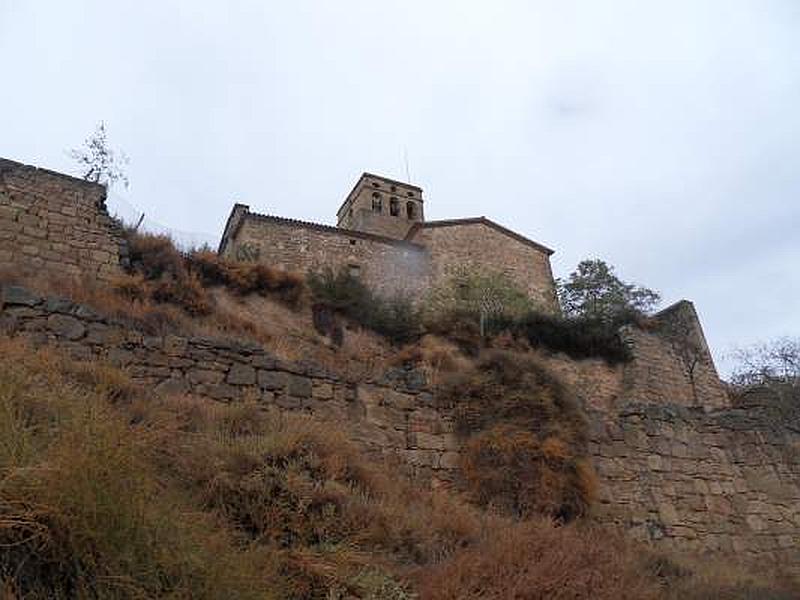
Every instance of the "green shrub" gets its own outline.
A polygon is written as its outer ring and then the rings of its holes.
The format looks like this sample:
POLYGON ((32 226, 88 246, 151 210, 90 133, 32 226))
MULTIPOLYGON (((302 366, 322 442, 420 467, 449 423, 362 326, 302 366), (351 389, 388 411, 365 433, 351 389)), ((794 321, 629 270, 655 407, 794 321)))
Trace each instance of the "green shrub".
POLYGON ((630 351, 617 332, 626 321, 622 319, 612 322, 586 318, 565 318, 532 312, 519 319, 505 325, 515 336, 525 339, 531 346, 557 352, 562 352, 575 359, 601 358, 611 365, 630 360, 630 351))
POLYGON ((517 286, 509 277, 500 272, 480 270, 464 267, 448 278, 445 282, 429 291, 424 302, 424 315, 426 323, 434 323, 452 314, 470 315, 478 322, 482 310, 489 316, 489 320, 516 318, 536 308, 535 304, 524 291, 517 286))
POLYGON ((378 333, 395 343, 402 344, 418 338, 422 333, 421 318, 419 312, 408 297, 400 296, 385 298, 375 293, 359 279, 353 276, 345 269, 335 272, 331 269, 326 269, 320 272, 311 272, 306 279, 314 301, 320 305, 330 308, 354 322, 378 333))

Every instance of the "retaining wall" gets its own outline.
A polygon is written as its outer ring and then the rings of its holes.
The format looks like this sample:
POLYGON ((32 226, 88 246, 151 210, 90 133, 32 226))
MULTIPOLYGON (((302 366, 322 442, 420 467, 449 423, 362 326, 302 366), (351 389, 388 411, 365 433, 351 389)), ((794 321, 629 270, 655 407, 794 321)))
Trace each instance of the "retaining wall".
MULTIPOLYGON (((598 517, 601 521, 615 523, 658 546, 722 553, 753 563, 778 564, 800 571, 800 407, 775 401, 754 401, 750 406, 715 410, 664 403, 638 403, 615 397, 625 376, 621 367, 611 368, 594 361, 577 362, 551 357, 545 362, 569 383, 582 386, 581 395, 592 393, 594 380, 605 386, 614 401, 587 405, 591 429, 589 449, 601 481, 598 517)), ((88 308, 60 298, 44 298, 25 289, 8 286, 0 292, 0 331, 27 337, 35 344, 50 344, 84 360, 101 359, 125 368, 134 380, 163 392, 189 393, 227 403, 251 399, 278 410, 306 411, 345 428, 367 451, 400 461, 419 480, 446 484, 458 479, 460 444, 449 411, 438 406, 422 375, 414 369, 391 369, 380 381, 348 382, 313 364, 282 362, 257 345, 199 337, 148 337, 124 322, 108 319, 88 308)))
POLYGON ((0 158, 0 266, 36 272, 45 270, 60 276, 85 277, 107 280, 120 272, 120 262, 127 257, 126 247, 117 224, 109 217, 105 207, 106 191, 103 186, 58 173, 0 158))

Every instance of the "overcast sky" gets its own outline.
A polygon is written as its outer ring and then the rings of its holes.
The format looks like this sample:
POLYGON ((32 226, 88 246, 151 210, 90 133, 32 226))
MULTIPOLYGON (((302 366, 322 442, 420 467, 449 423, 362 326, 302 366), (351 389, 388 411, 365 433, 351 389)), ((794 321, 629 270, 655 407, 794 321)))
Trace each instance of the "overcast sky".
POLYGON ((800 4, 799 0, 459 1, 160 1, 0 0, 0 156, 73 173, 66 150, 79 144, 104 119, 112 144, 128 154, 131 188, 115 192, 110 204, 121 212, 144 211, 149 220, 177 230, 218 237, 234 200, 250 205, 252 210, 333 224, 337 207, 362 170, 406 179, 405 151, 412 181, 425 190, 427 219, 487 216, 555 249, 554 274, 565 277, 583 257, 600 257, 615 265, 621 277, 661 290, 666 304, 684 298, 694 300, 718 359, 733 346, 800 332, 800 4))

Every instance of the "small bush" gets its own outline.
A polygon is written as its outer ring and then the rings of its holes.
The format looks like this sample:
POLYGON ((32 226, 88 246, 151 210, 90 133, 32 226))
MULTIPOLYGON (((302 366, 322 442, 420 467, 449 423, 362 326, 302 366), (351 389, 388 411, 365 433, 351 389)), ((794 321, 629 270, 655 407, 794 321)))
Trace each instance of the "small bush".
POLYGON ((301 300, 304 292, 304 280, 299 274, 283 271, 258 263, 238 263, 225 260, 215 253, 207 250, 190 252, 186 257, 187 268, 198 276, 203 285, 207 287, 217 285, 224 286, 240 295, 257 294, 264 296, 274 295, 287 304, 295 307, 301 300))
POLYGON ((526 292, 521 289, 504 273, 461 267, 445 281, 428 292, 424 301, 426 322, 436 322, 449 313, 469 314, 478 319, 482 308, 493 319, 497 317, 512 318, 518 317, 534 309, 535 305, 526 292))
POLYGON ((420 587, 421 597, 430 600, 653 600, 661 598, 660 590, 641 567, 634 550, 619 536, 599 528, 581 526, 577 524, 559 527, 549 522, 533 520, 508 526, 488 537, 484 543, 465 550, 424 573, 420 587))
POLYGON ((611 365, 630 360, 630 352, 617 332, 621 326, 631 322, 629 317, 610 323, 598 320, 585 318, 563 318, 537 313, 529 313, 522 318, 507 325, 514 335, 523 338, 534 347, 544 348, 556 352, 562 352, 575 359, 601 358, 611 365))
POLYGON ((134 299, 148 298, 158 303, 172 304, 180 307, 194 317, 213 313, 213 301, 208 291, 210 287, 223 286, 240 295, 257 294, 264 296, 274 296, 292 306, 296 306, 302 299, 305 287, 301 276, 276 269, 257 263, 242 263, 225 260, 210 250, 203 249, 182 253, 167 236, 142 233, 127 229, 127 237, 132 278, 118 282, 117 289, 127 297, 134 299))
POLYGON ((409 298, 399 296, 387 299, 376 294, 359 279, 349 274, 347 270, 334 271, 329 268, 317 273, 310 273, 307 279, 314 301, 318 304, 329 308, 357 323, 382 335, 394 343, 401 344, 418 338, 422 332, 420 314, 409 298))
POLYGON ((505 352, 491 351, 485 354, 473 369, 451 376, 438 391, 439 400, 453 405, 457 432, 466 439, 462 465, 467 488, 480 505, 497 507, 522 518, 540 513, 566 522, 587 513, 596 495, 596 481, 587 456, 587 424, 581 409, 560 384, 531 359, 505 352))

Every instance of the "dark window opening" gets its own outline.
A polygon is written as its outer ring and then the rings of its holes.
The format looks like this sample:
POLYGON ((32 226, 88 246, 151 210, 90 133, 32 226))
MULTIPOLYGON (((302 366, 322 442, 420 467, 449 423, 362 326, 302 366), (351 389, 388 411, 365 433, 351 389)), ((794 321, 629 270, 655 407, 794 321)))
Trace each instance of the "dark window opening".
POLYGON ((377 192, 372 193, 372 210, 376 212, 382 212, 382 200, 381 195, 377 192))
POLYGON ((354 239, 350 239, 349 241, 350 245, 356 245, 356 240, 354 239))
POLYGON ((390 215, 393 216, 399 216, 399 202, 397 198, 393 197, 390 200, 390 215))
POLYGON ((391 185, 390 188, 391 191, 394 192, 395 192, 397 188, 396 187, 395 185, 391 185))
POLYGON ((359 265, 351 264, 352 265, 348 265, 348 271, 350 276, 356 278, 360 277, 361 273, 361 268, 359 265))
POLYGON ((380 188, 380 184, 376 182, 372 182, 372 186, 375 188, 380 188))
POLYGON ((413 192, 409 192, 411 191, 407 192, 407 196, 410 197, 414 197, 414 196, 413 192))
POLYGON ((410 219, 414 219, 415 217, 415 206, 413 202, 407 202, 406 207, 407 218, 410 219))

